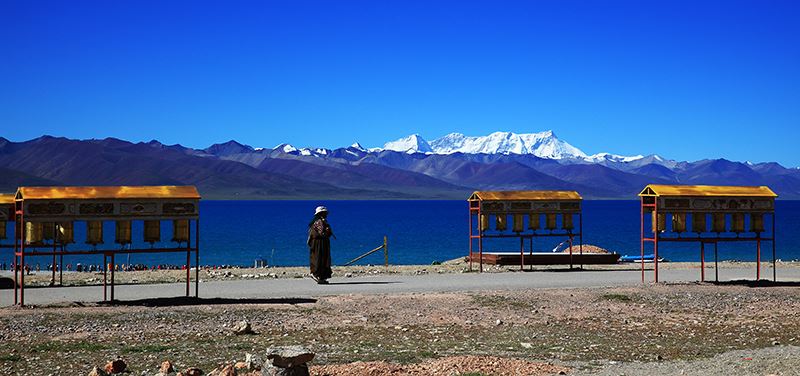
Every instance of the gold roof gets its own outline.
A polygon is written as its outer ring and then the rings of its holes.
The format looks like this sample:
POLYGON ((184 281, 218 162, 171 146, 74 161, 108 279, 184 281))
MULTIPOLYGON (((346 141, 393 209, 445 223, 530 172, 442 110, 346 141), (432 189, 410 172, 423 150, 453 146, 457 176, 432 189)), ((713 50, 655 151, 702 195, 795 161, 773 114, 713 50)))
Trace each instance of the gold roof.
POLYGON ((778 197, 768 186, 719 186, 697 185, 662 185, 652 184, 645 187, 645 188, 638 196, 678 196, 695 197, 699 196, 704 197, 712 196, 735 197, 778 197))
POLYGON ((475 191, 470 198, 470 200, 478 199, 492 201, 509 201, 513 200, 524 201, 544 201, 567 200, 580 200, 583 198, 575 191, 564 191, 542 190, 540 191, 475 191))
POLYGON ((0 204, 13 204, 14 202, 15 195, 13 194, 0 194, 0 204))
POLYGON ((63 186, 59 187, 19 187, 17 195, 24 199, 115 199, 200 199, 199 191, 193 186, 98 186, 70 187, 63 186))

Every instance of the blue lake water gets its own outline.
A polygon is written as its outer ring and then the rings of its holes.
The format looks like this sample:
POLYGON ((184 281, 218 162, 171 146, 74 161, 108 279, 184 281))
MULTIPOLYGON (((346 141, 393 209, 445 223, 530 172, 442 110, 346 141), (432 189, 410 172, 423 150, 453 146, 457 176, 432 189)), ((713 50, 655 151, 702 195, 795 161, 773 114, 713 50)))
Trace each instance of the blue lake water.
MULTIPOLYGON (((201 265, 252 265, 255 259, 262 258, 272 265, 283 266, 308 265, 308 251, 305 244, 307 225, 317 205, 326 205, 330 211, 329 220, 337 236, 332 242, 333 264, 341 264, 382 244, 384 234, 389 237, 389 259, 391 264, 427 264, 465 256, 468 252, 468 216, 466 201, 202 201, 201 206, 201 265)), ((621 254, 639 254, 639 201, 583 201, 584 243, 597 245, 621 254)), ((781 260, 800 259, 800 201, 778 201, 776 205, 777 229, 777 255, 781 260)), ((660 255, 672 261, 699 261, 699 245, 670 243, 660 246, 660 255)), ((755 243, 719 244, 720 259, 755 260, 755 243)), ((129 262, 147 264, 184 264, 185 256, 174 254, 131 255, 129 262)), ((493 241, 484 242, 486 251, 513 251, 519 249, 519 240, 493 241)), ((64 262, 102 263, 102 256, 69 256, 64 262)), ((534 244, 535 251, 550 251, 560 240, 537 240, 534 244)), ((105 232, 106 247, 114 247, 114 223, 108 223, 105 232)), ((383 254, 372 254, 358 263, 382 264, 383 254)), ((11 250, 0 250, 0 261, 11 264, 11 250)), ((165 220, 161 236, 166 239, 171 237, 171 224, 165 220)), ((76 223, 76 239, 84 239, 82 223, 76 223)), ((134 223, 134 239, 141 239, 141 224, 134 223)), ((39 256, 31 261, 46 266, 51 259, 39 256)), ((771 258, 771 245, 764 243, 764 258, 771 258)), ((68 249, 77 249, 84 244, 72 244, 68 249)), ((714 255, 708 251, 705 256, 710 260, 714 255)), ((117 262, 128 262, 125 257, 117 262)))

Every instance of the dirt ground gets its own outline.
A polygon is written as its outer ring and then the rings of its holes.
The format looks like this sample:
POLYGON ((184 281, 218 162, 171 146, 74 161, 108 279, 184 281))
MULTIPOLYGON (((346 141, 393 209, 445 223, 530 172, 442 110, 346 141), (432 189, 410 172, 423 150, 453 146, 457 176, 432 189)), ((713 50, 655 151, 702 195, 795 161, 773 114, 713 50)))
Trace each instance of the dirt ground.
POLYGON ((646 285, 634 287, 379 295, 350 295, 303 299, 269 299, 196 301, 184 298, 139 301, 133 306, 63 305, 30 309, 0 308, 0 375, 86 375, 90 368, 120 356, 128 362, 131 375, 154 375, 163 359, 172 361, 178 370, 193 366, 208 371, 222 364, 244 359, 246 353, 263 354, 270 346, 300 344, 317 353, 310 370, 316 375, 455 375, 618 374, 682 374, 693 369, 706 369, 711 374, 796 374, 800 368, 800 353, 795 346, 800 342, 800 290, 793 284, 753 287, 738 283, 712 284, 689 283, 646 285), (248 320, 257 334, 234 336, 230 328, 240 320, 248 320), (757 362, 768 354, 770 361, 757 362))

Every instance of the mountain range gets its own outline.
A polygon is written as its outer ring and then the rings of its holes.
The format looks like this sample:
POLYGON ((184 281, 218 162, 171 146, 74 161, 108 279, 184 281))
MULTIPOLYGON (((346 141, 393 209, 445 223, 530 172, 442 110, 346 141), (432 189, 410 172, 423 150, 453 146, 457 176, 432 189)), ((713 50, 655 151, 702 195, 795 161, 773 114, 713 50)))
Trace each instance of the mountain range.
POLYGON ((232 140, 200 149, 164 144, 157 141, 135 143, 114 138, 79 140, 48 136, 15 143, 0 137, 0 192, 12 192, 22 185, 196 185, 207 199, 465 199, 473 190, 576 189, 583 197, 593 199, 633 199, 646 184, 768 185, 783 199, 800 199, 800 169, 784 167, 777 163, 752 163, 713 159, 690 162, 672 160, 656 155, 623 156, 607 153, 589 155, 559 138, 551 131, 526 134, 496 132, 486 136, 472 137, 455 132, 429 142, 417 134, 386 143, 382 148, 365 148, 357 143, 340 149, 300 148, 285 143, 272 148, 256 148, 232 140))

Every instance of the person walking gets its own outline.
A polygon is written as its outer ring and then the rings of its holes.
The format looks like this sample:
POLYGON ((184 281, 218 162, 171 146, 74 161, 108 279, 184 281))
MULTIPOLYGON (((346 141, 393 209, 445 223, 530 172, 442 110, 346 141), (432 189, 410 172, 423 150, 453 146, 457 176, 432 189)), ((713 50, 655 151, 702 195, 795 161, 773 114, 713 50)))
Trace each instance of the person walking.
POLYGON ((332 276, 330 249, 330 237, 336 238, 327 220, 328 212, 326 206, 318 206, 315 210, 314 216, 309 224, 307 244, 310 250, 310 270, 312 278, 319 284, 328 284, 327 279, 332 276))

